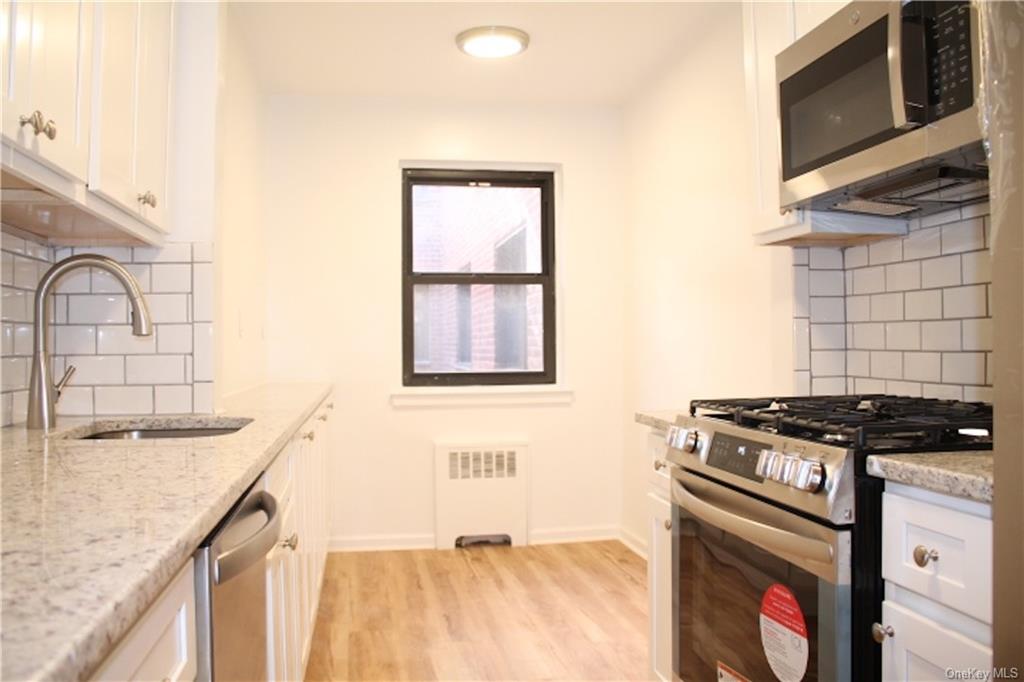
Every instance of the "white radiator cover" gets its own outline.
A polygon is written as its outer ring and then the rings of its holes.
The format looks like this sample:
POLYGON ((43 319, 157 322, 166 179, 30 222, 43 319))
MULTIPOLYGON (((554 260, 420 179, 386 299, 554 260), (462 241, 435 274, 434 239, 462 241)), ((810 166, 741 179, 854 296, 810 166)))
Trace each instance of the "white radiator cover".
POLYGON ((507 534, 515 545, 526 545, 528 536, 528 446, 523 443, 435 443, 435 544, 438 549, 452 549, 457 538, 464 536, 507 534))

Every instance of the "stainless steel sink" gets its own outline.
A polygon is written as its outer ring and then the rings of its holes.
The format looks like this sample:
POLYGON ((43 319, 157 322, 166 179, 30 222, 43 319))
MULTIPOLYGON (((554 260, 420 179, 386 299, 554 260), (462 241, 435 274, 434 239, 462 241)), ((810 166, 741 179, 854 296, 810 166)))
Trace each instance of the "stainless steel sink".
POLYGON ((130 440, 176 438, 195 438, 219 436, 237 432, 241 427, 226 428, 191 428, 169 429, 138 429, 103 431, 84 436, 81 439, 112 440, 130 440))

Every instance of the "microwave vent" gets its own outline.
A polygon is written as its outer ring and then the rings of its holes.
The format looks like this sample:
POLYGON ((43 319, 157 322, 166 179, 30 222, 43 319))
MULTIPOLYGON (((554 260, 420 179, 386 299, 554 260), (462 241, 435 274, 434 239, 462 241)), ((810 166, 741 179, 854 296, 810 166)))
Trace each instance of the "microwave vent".
POLYGON ((916 211, 918 207, 913 205, 853 198, 836 203, 833 207, 834 210, 871 215, 894 217, 904 215, 916 211))

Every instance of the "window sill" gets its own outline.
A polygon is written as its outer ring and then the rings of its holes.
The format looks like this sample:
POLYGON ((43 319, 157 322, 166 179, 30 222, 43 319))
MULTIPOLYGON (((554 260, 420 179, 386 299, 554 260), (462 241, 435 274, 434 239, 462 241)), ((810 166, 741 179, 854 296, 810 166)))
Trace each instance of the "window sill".
POLYGON ((517 385, 513 386, 467 386, 445 387, 436 386, 416 387, 403 387, 392 392, 390 396, 391 406, 397 408, 469 407, 560 405, 568 405, 574 401, 574 391, 562 385, 517 385))

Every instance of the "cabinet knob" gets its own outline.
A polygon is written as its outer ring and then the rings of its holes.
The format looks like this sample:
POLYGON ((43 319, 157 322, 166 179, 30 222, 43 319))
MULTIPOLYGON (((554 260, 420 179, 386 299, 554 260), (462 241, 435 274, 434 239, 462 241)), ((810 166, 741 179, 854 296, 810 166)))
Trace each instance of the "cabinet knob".
POLYGON ((41 111, 35 110, 31 115, 20 115, 19 120, 20 126, 31 125, 35 137, 43 133, 48 139, 52 140, 56 138, 57 132, 56 124, 51 120, 46 120, 41 111))
POLYGON ((308 441, 313 441, 315 437, 315 431, 311 431, 301 436, 305 439, 310 440, 308 441))
POLYGON ((662 460, 655 460, 653 463, 653 467, 655 471, 659 471, 666 466, 666 463, 662 460))
POLYGON ((884 626, 879 623, 873 623, 871 628, 872 632, 872 636, 875 642, 881 644, 889 637, 894 637, 895 635, 894 629, 890 626, 884 626))
POLYGON ((279 543, 281 547, 286 547, 292 550, 296 550, 298 545, 299 539, 297 532, 293 532, 291 536, 287 539, 283 540, 279 543))
POLYGON ((328 418, 328 414, 321 414, 316 418, 320 421, 326 422, 328 418))
POLYGON ((929 549, 922 545, 917 545, 913 551, 913 557, 916 564, 920 567, 925 567, 930 561, 938 561, 939 557, 938 551, 934 549, 929 549))
POLYGON ((157 197, 150 191, 148 191, 143 194, 139 194, 137 198, 140 203, 144 205, 148 205, 154 208, 158 207, 157 206, 157 197))
POLYGON ((667 530, 671 530, 672 528, 672 520, 670 519, 666 519, 663 524, 665 529, 667 530))

